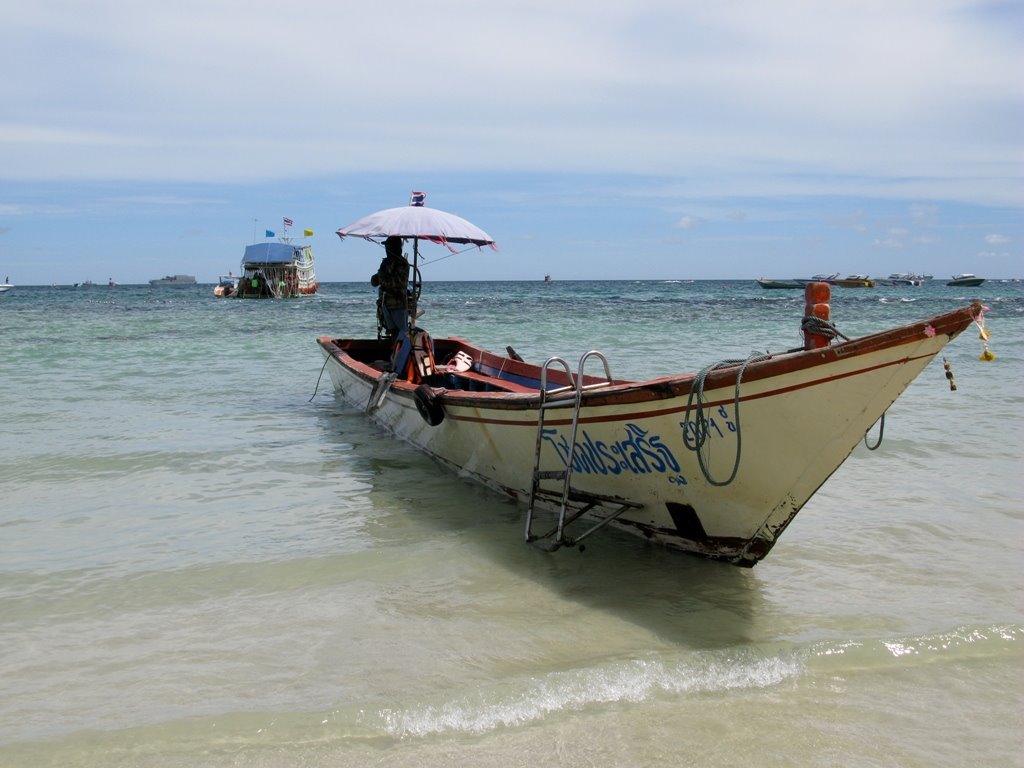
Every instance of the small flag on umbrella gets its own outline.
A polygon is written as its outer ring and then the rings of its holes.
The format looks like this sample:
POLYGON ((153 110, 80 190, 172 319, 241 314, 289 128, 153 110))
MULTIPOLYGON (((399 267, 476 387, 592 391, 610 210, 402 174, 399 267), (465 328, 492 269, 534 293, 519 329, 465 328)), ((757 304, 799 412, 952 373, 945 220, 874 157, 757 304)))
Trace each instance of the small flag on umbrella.
POLYGON ((285 217, 284 216, 283 221, 284 227, 287 228, 293 226, 293 220, 289 218, 285 217))
POLYGON ((411 193, 410 206, 420 207, 424 206, 425 200, 425 192, 417 192, 415 191, 411 193))

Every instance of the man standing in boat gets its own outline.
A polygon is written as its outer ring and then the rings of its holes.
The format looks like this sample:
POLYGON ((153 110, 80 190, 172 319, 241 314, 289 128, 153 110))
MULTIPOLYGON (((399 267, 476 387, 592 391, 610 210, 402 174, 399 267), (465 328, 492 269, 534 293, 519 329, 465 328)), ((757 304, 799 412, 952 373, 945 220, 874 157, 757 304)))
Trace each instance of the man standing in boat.
POLYGON ((390 236, 384 241, 385 255, 377 272, 371 278, 371 285, 379 288, 377 305, 379 325, 383 327, 388 339, 394 341, 398 346, 392 370, 402 372, 408 357, 410 345, 408 334, 409 328, 409 280, 410 266, 402 252, 403 241, 399 236, 390 236))

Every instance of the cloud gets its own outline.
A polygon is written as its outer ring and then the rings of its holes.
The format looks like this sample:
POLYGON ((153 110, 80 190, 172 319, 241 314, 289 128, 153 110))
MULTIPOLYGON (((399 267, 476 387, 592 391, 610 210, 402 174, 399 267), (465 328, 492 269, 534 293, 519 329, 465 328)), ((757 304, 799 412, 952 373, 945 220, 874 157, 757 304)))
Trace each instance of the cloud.
POLYGON ((799 186, 806 192, 855 193, 864 189, 916 199, 969 198, 981 189, 992 201, 1019 203, 1022 183, 1004 159, 1021 155, 1014 117, 1022 110, 1015 73, 1022 69, 1020 47, 983 0, 913 0, 893 6, 877 0, 838 0, 823 5, 794 0, 771 4, 678 4, 660 0, 596 0, 580 7, 521 0, 498 4, 396 0, 386 5, 295 1, 284 14, 277 2, 158 4, 95 0, 88 13, 53 13, 46 3, 22 3, 5 10, 5 63, 20 76, 0 82, 0 165, 8 179, 135 179, 224 182, 366 172, 422 170, 592 172, 686 175, 695 194, 741 194, 761 187, 776 195, 794 186, 793 169, 811 171, 799 186))
POLYGON ((911 219, 916 226, 922 226, 926 227, 935 226, 938 221, 938 209, 935 205, 914 204, 910 206, 910 213, 911 219))
POLYGON ((674 228, 687 230, 694 229, 704 223, 704 219, 695 216, 685 215, 673 225, 674 228))
POLYGON ((873 244, 873 247, 887 249, 902 249, 904 245, 903 241, 897 238, 890 237, 885 239, 876 239, 873 244))
POLYGON ((988 234, 984 239, 987 244, 994 245, 1005 244, 1010 242, 1010 238, 1006 236, 998 234, 988 234))
POLYGON ((835 218, 834 221, 838 226, 849 228, 857 232, 863 232, 867 230, 866 217, 864 210, 860 209, 852 212, 835 218))

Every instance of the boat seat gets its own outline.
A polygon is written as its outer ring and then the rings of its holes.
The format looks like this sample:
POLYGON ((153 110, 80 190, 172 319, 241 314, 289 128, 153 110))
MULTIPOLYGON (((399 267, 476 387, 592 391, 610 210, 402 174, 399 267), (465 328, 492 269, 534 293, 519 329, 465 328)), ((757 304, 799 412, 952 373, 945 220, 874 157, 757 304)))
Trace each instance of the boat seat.
POLYGON ((488 376, 472 371, 446 371, 442 369, 426 380, 431 386, 444 387, 454 390, 477 392, 493 391, 508 392, 537 393, 537 389, 506 380, 488 376))

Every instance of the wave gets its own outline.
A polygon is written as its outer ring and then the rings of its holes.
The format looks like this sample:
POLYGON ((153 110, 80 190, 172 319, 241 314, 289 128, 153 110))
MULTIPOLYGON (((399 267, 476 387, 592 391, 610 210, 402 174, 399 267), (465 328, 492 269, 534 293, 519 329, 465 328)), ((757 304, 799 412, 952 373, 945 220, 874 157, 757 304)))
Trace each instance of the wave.
POLYGON ((497 688, 481 691, 442 703, 379 711, 380 725, 386 734, 395 737, 419 737, 445 732, 483 733, 501 727, 521 726, 539 720, 552 713, 620 702, 638 703, 659 696, 771 687, 799 674, 801 665, 795 657, 755 657, 745 651, 731 651, 680 663, 654 659, 638 659, 570 671, 558 672, 497 688))
POLYGON ((330 709, 289 708, 278 710, 223 711, 215 701, 188 716, 108 729, 30 735, 31 741, 0 743, 0 759, 5 765, 78 764, 107 765, 112 762, 153 765, 239 764, 239 756, 257 756, 259 764, 363 765, 395 742, 464 735, 473 736, 534 725, 563 713, 610 710, 691 699, 698 705, 719 693, 733 699, 785 687, 808 687, 864 673, 884 676, 938 663, 959 669, 958 676, 970 686, 978 669, 1007 669, 1007 691, 1015 690, 1012 671, 1020 668, 1024 625, 960 626, 947 631, 923 635, 857 640, 828 640, 799 644, 781 642, 710 650, 682 650, 506 679, 459 691, 439 690, 433 698, 380 709, 367 701, 350 701, 330 709), (339 754, 366 758, 338 762, 339 754), (276 755, 288 756, 278 763, 268 759, 276 755), (219 754, 225 762, 210 761, 219 754))
POLYGON ((962 626, 946 632, 910 637, 856 641, 827 642, 811 646, 808 657, 808 670, 831 672, 840 670, 847 672, 862 669, 886 669, 890 667, 905 668, 910 665, 999 657, 1010 654, 1019 654, 1024 648, 1021 644, 1024 639, 1024 627, 1017 625, 992 625, 981 627, 962 626))
POLYGON ((448 732, 479 734, 499 728, 523 726, 557 712, 618 703, 640 703, 661 697, 771 688, 806 675, 837 675, 865 669, 905 668, 908 664, 995 657, 1021 652, 1024 626, 961 627, 947 632, 921 636, 855 641, 826 641, 804 646, 763 647, 761 651, 730 649, 702 653, 677 661, 662 658, 634 659, 569 671, 562 671, 481 690, 446 701, 378 711, 374 717, 364 712, 362 725, 396 738, 421 737, 448 732))

